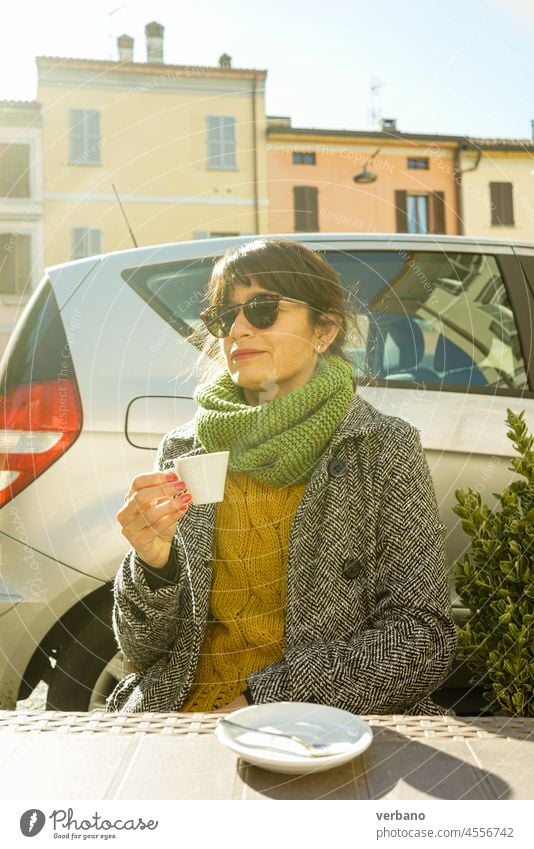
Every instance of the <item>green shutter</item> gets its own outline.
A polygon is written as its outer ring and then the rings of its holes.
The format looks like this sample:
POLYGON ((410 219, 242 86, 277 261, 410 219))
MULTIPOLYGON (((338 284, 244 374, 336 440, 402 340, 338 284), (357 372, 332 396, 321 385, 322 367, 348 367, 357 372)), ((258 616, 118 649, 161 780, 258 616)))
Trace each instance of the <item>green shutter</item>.
POLYGON ((70 124, 70 163, 78 161, 83 156, 84 144, 84 110, 76 109, 71 109, 69 114, 70 124))
POLYGON ((101 160, 100 141, 100 113, 96 110, 71 109, 69 114, 70 128, 70 163, 75 164, 100 164, 101 160))
POLYGON ((208 167, 224 169, 227 168, 235 168, 237 165, 236 154, 236 123, 235 118, 227 116, 206 116, 207 136, 207 157, 208 167))
POLYGON ((71 259, 79 259, 98 254, 102 252, 102 231, 97 228, 92 228, 81 227, 72 229, 72 238, 71 259))

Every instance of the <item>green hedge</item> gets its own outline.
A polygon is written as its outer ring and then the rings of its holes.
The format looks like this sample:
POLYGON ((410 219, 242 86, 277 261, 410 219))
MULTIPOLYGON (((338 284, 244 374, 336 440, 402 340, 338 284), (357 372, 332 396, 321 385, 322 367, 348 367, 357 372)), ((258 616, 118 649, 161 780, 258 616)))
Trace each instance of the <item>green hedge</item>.
POLYGON ((507 410, 508 435, 517 453, 510 468, 520 476, 500 493, 494 493, 499 503, 493 511, 483 502, 480 494, 472 489, 456 491, 457 505, 453 511, 461 518, 463 530, 471 537, 470 550, 463 561, 453 564, 456 587, 462 602, 473 612, 469 623, 459 632, 460 654, 484 687, 484 696, 491 704, 491 709, 517 716, 534 716, 534 436, 527 430, 523 413, 517 414, 507 410))

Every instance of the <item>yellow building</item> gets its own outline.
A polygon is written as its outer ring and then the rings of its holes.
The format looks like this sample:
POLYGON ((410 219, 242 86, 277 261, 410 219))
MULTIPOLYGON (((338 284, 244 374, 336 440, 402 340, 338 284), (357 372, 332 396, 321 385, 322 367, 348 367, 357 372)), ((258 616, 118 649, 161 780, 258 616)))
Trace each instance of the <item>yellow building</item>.
POLYGON ((218 67, 188 67, 163 63, 163 27, 155 23, 147 25, 147 63, 133 62, 133 39, 123 35, 118 40, 119 60, 103 61, 38 57, 38 99, 43 109, 44 213, 46 236, 46 265, 92 254, 122 249, 133 244, 114 192, 115 185, 138 245, 144 245, 206 237, 267 231, 266 136, 264 94, 266 71, 233 69, 229 55, 221 56, 218 67))
POLYGON ((44 263, 43 253, 44 241, 42 214, 41 131, 41 111, 38 103, 23 101, 0 101, 0 357, 3 352, 16 321, 42 275, 44 263))
POLYGON ((534 141, 520 140, 469 138, 463 144, 460 158, 461 178, 461 214, 465 236, 508 238, 520 241, 534 242, 534 141))

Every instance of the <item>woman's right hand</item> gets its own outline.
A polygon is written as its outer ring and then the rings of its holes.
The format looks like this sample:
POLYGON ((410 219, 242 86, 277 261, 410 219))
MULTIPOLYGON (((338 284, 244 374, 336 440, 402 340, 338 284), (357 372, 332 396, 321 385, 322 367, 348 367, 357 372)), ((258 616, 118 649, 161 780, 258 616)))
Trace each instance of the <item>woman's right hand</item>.
POLYGON ((133 478, 123 507, 116 515, 122 529, 122 533, 143 561, 154 568, 163 568, 169 560, 172 542, 176 529, 176 523, 187 513, 191 500, 191 495, 185 492, 186 486, 175 473, 156 472, 147 474, 140 474, 133 478))

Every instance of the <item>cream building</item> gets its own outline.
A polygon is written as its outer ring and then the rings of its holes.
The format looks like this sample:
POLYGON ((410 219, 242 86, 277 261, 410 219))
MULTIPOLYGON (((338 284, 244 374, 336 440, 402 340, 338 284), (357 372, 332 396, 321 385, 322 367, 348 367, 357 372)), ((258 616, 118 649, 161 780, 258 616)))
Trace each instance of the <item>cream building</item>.
POLYGON ((38 103, 22 101, 0 101, 0 357, 3 352, 16 321, 42 275, 44 264, 44 240, 42 210, 42 179, 41 164, 42 146, 41 111, 38 103))
POLYGON ((461 175, 461 213, 465 235, 504 238, 534 243, 534 141, 478 138, 469 138, 462 146, 460 161, 461 175))
POLYGON ((103 61, 38 57, 38 98, 43 110, 44 209, 46 233, 45 264, 59 263, 74 258, 132 247, 132 239, 114 191, 115 185, 136 242, 144 246, 163 242, 267 231, 266 125, 264 99, 266 71, 233 69, 229 55, 220 56, 218 67, 190 67, 163 63, 163 26, 153 23, 146 26, 147 62, 133 62, 133 39, 125 35, 118 39, 119 60, 103 61))

